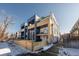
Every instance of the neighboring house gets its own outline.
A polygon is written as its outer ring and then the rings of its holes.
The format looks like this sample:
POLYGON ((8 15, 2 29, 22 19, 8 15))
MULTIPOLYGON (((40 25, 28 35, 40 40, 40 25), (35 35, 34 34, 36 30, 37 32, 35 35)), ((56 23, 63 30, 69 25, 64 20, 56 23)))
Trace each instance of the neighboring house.
POLYGON ((21 31, 17 31, 19 32, 16 32, 16 39, 21 39, 21 31))
MULTIPOLYGON (((21 25, 21 39, 25 39, 25 40, 30 41, 32 42, 32 47, 35 43, 33 44, 33 42, 39 43, 40 42, 40 44, 39 45, 43 46, 44 45, 45 46, 45 45, 52 44, 52 43, 58 42, 60 37, 60 30, 59 30, 59 26, 55 18, 55 16, 53 14, 50 14, 48 16, 45 17, 40 17, 38 16, 36 14, 31 17, 27 20, 27 23, 25 23, 21 25), (41 45, 42 44, 41 42, 44 42, 43 45, 41 45), (44 43, 47 43, 44 45, 44 43), (25 25, 25 24, 27 24, 25 25)), ((38 44, 37 44, 38 45, 38 44)), ((39 48, 38 49, 39 49, 39 48)))
POLYGON ((14 34, 9 34, 8 37, 7 41, 8 40, 13 40, 14 39, 16 35, 14 34))

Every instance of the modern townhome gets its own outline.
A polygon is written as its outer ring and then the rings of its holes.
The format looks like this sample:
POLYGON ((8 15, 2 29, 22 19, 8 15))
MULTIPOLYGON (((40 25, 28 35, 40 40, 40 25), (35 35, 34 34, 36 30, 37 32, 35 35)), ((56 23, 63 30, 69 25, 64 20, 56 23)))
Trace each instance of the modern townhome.
POLYGON ((27 23, 23 23, 24 24, 21 24, 20 36, 21 34, 20 38, 23 39, 27 39, 27 23))
POLYGON ((30 44, 32 48, 30 49, 35 50, 45 47, 44 46, 58 42, 60 37, 60 33, 59 26, 54 15, 55 14, 50 13, 48 16, 44 17, 40 17, 36 15, 36 14, 31 17, 27 20, 27 23, 22 24, 21 27, 21 39, 28 40, 26 41, 31 41, 31 44, 30 44), (36 47, 35 48, 35 46, 36 46, 36 47), (36 49, 33 49, 34 48, 36 49))

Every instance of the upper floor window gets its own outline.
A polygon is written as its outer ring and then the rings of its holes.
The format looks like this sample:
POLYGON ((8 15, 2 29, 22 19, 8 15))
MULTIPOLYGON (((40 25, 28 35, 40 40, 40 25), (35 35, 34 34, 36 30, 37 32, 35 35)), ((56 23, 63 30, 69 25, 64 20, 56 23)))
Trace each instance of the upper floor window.
POLYGON ((25 28, 23 27, 25 26, 21 26, 21 29, 25 28))
POLYGON ((48 32, 48 27, 44 27, 40 29, 40 33, 45 34, 49 33, 48 32))

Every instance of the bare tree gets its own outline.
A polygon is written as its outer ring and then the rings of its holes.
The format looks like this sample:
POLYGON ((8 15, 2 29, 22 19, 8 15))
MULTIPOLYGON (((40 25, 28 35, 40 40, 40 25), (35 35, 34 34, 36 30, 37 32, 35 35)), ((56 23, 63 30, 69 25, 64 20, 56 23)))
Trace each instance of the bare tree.
POLYGON ((12 25, 12 17, 7 16, 6 15, 5 20, 3 20, 2 24, 0 26, 0 40, 3 40, 5 36, 6 32, 5 34, 6 30, 11 23, 12 25))

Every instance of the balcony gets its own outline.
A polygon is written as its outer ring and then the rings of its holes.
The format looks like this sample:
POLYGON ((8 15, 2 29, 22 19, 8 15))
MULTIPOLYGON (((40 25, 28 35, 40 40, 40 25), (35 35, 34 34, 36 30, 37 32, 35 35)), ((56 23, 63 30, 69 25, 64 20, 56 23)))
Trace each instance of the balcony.
POLYGON ((48 34, 38 34, 35 36, 48 36, 48 34))
POLYGON ((36 30, 36 34, 38 34, 43 35, 48 34, 48 27, 46 26, 41 26, 43 27, 38 27, 36 30))
POLYGON ((28 26, 28 29, 32 29, 35 28, 35 24, 32 24, 28 26))
POLYGON ((49 21, 48 19, 44 19, 46 20, 41 20, 41 21, 37 23, 37 27, 44 26, 42 25, 47 25, 49 21))

